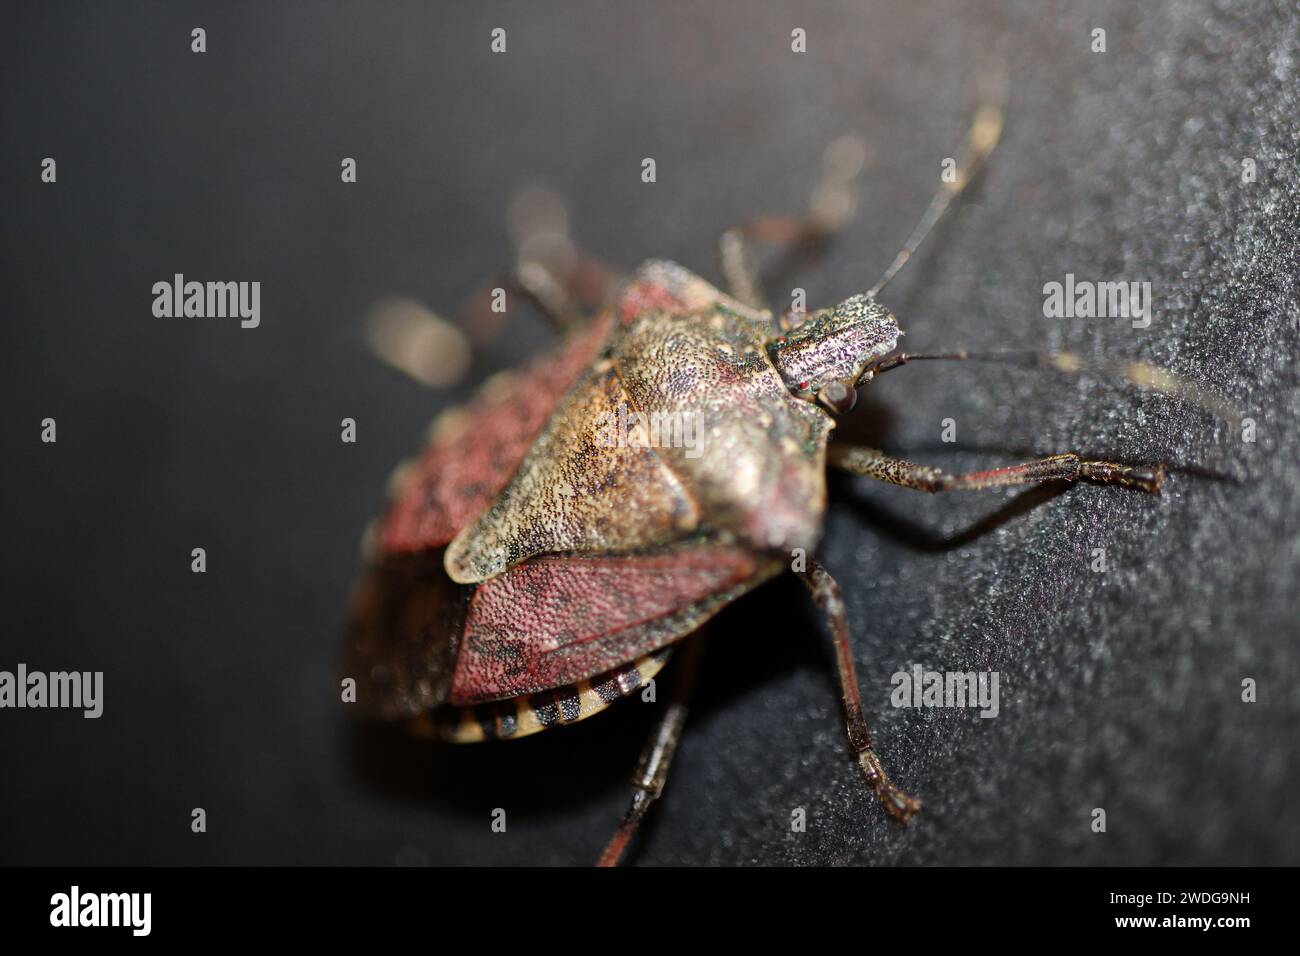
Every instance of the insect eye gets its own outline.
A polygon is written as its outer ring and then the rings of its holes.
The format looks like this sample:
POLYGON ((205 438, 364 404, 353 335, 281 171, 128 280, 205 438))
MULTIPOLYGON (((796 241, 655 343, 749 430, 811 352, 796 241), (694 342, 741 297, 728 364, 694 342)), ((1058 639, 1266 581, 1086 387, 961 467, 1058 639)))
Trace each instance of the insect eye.
POLYGON ((839 381, 834 381, 829 383, 818 392, 818 400, 834 414, 845 414, 853 409, 856 403, 857 393, 850 383, 839 381))

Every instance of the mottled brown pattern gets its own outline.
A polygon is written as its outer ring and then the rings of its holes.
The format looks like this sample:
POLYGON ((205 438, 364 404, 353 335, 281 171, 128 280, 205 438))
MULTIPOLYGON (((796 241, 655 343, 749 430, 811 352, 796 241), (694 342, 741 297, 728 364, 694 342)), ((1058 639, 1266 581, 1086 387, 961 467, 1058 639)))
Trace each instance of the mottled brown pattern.
POLYGON ((563 397, 584 374, 599 352, 613 320, 606 316, 594 326, 568 337, 553 352, 516 371, 507 373, 488 382, 469 406, 445 414, 435 424, 430 444, 420 459, 405 470, 393 491, 393 503, 380 531, 381 549, 390 553, 407 553, 446 545, 460 529, 483 513, 504 487, 563 397))
POLYGON ((834 421, 817 407, 793 397, 781 382, 764 349, 769 327, 751 318, 752 312, 720 296, 711 306, 693 313, 649 312, 630 321, 613 336, 613 357, 627 391, 639 408, 696 416, 703 426, 702 444, 696 457, 685 447, 658 448, 693 498, 709 525, 759 549, 813 548, 818 540, 825 503, 824 447, 834 421))
POLYGON ((821 410, 790 395, 765 351, 770 318, 740 305, 679 267, 658 261, 646 265, 615 308, 623 321, 610 338, 611 365, 601 362, 556 411, 506 488, 479 520, 463 529, 447 549, 446 566, 450 577, 464 583, 483 581, 535 555, 562 552, 602 553, 661 547, 704 529, 759 549, 813 548, 819 538, 825 502, 824 448, 833 420, 821 410), (637 413, 671 416, 703 429, 695 446, 599 447, 602 414, 617 414, 621 402, 637 413))
POLYGON ((536 555, 569 552, 605 552, 629 550, 675 539, 694 530, 699 522, 699 510, 654 448, 604 447, 600 440, 609 430, 602 415, 618 419, 620 407, 630 404, 613 368, 605 363, 598 365, 561 404, 528 453, 515 476, 485 514, 458 534, 447 550, 445 564, 451 579, 464 583, 484 581, 536 555))
MULTIPOLYGON (((825 505, 824 456, 832 419, 818 407, 791 396, 769 358, 770 316, 738 304, 678 265, 648 262, 596 327, 567 341, 556 355, 486 387, 469 408, 446 415, 424 458, 396 481, 395 504, 380 532, 380 555, 415 552, 420 573, 375 572, 360 593, 354 618, 354 669, 365 669, 367 686, 387 716, 406 716, 440 704, 468 707, 548 691, 616 670, 687 635, 733 599, 781 571, 786 550, 816 546, 825 505), (599 426, 601 413, 618 414, 620 404, 635 412, 689 416, 703 427, 698 457, 682 446, 609 446, 599 426), (428 561, 442 555, 443 574, 431 572, 428 561), (444 553, 428 550, 455 534, 444 553)), ((467 716, 468 734, 488 721, 496 735, 514 735, 513 715, 491 710, 467 716)))

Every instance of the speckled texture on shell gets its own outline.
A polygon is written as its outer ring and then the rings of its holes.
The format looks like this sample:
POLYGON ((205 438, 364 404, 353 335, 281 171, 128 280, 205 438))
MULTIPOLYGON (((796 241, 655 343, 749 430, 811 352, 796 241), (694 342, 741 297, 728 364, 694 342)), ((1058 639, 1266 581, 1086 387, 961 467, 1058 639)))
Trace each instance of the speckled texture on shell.
POLYGON ((835 381, 856 383, 868 362, 895 350, 900 333, 896 319, 881 303, 863 294, 851 297, 832 309, 821 310, 808 316, 786 334, 778 337, 768 347, 772 361, 788 388, 800 395, 817 392, 827 384, 835 381))
POLYGON ((772 328, 744 316, 733 303, 721 301, 695 313, 644 312, 618 330, 613 356, 627 391, 638 407, 698 416, 703 426, 702 446, 694 456, 685 446, 658 449, 699 504, 704 521, 755 547, 784 550, 816 547, 825 505, 825 444, 834 422, 824 411, 789 394, 763 348, 772 328))
POLYGON ((606 362, 593 369, 560 405, 521 463, 516 474, 484 514, 463 529, 447 548, 445 564, 451 579, 464 583, 484 581, 536 555, 563 552, 613 553, 671 543, 698 527, 699 510, 653 448, 605 446, 599 442, 606 429, 604 416, 618 416, 620 405, 629 401, 614 369, 606 362))
POLYGON ((588 372, 607 336, 611 321, 608 317, 573 335, 516 370, 504 372, 485 384, 470 404, 444 412, 433 424, 429 444, 417 459, 399 467, 391 494, 393 503, 379 530, 379 545, 385 553, 412 553, 446 545, 467 523, 479 517, 510 480, 520 462, 551 417, 557 404, 588 372))
POLYGON ((819 538, 825 503, 825 442, 834 423, 824 411, 789 394, 765 351, 771 318, 748 311, 681 268, 656 261, 644 267, 614 309, 622 321, 613 329, 607 355, 559 406, 506 487, 483 515, 463 529, 446 549, 448 575, 462 583, 483 581, 533 556, 559 552, 608 553, 663 547, 702 529, 759 550, 812 549, 819 538), (695 433, 696 441, 674 443, 666 428, 655 447, 601 443, 621 409, 674 422, 691 421, 679 437, 695 433))

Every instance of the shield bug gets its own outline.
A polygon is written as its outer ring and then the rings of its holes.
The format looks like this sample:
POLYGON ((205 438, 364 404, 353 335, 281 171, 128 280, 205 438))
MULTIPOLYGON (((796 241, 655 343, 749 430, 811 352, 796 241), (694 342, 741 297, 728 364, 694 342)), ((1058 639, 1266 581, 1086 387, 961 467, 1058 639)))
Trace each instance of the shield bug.
MULTIPOLYGON (((600 861, 617 864, 664 782, 684 724, 697 640, 686 640, 722 607, 790 569, 805 581, 833 636, 850 746, 867 783, 890 813, 905 824, 922 806, 890 781, 863 716, 845 607, 837 583, 814 558, 791 565, 792 554, 812 554, 822 530, 828 466, 929 492, 1085 479, 1159 494, 1164 467, 1084 460, 1071 452, 987 471, 952 473, 830 440, 836 416, 850 412, 857 388, 917 358, 1039 362, 1066 374, 1083 370, 1073 355, 898 353, 899 323, 877 298, 992 151, 1002 128, 1002 108, 985 104, 977 113, 952 182, 946 181, 879 283, 833 307, 775 318, 764 302, 749 250, 756 241, 801 246, 827 238, 846 218, 861 157, 851 144, 832 150, 809 217, 759 219, 724 232, 719 249, 729 294, 669 261, 649 261, 584 322, 575 303, 602 285, 602 273, 542 228, 549 242, 522 242, 516 285, 568 329, 558 346, 526 365, 490 381, 467 406, 440 417, 421 456, 394 472, 389 511, 368 533, 371 568, 357 590, 350 619, 348 673, 358 681, 358 701, 373 713, 440 740, 463 743, 514 739, 588 718, 643 687, 680 647, 676 684, 635 771, 632 803, 600 861)), ((1196 399, 1193 389, 1147 365, 1129 365, 1123 372, 1132 383, 1196 399)))

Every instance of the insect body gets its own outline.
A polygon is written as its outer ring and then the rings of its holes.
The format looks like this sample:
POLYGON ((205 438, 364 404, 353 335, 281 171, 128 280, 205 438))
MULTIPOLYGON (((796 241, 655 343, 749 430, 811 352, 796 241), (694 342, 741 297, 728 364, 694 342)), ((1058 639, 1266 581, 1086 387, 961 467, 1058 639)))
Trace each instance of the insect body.
MULTIPOLYGON (((791 567, 791 554, 812 554, 822 531, 828 465, 926 491, 997 487, 1056 479, 1089 479, 1158 493, 1163 469, 1084 460, 1070 453, 985 472, 954 474, 830 440, 836 415, 851 409, 856 388, 915 358, 978 358, 964 353, 916 356, 897 353, 899 324, 874 294, 895 274, 994 144, 1001 117, 980 112, 957 186, 944 188, 884 278, 871 292, 778 326, 749 274, 746 241, 774 233, 772 220, 724 236, 723 258, 735 295, 725 294, 680 266, 659 260, 646 263, 592 322, 571 332, 552 352, 489 383, 469 406, 441 417, 421 458, 395 473, 390 510, 370 537, 375 566, 358 590, 351 619, 349 672, 359 680, 358 700, 382 717, 404 720, 417 732, 459 743, 516 738, 586 718, 642 687, 681 648, 677 686, 636 770, 632 806, 601 862, 618 862, 644 812, 661 791, 683 723, 697 640, 685 640, 725 605, 791 567), (692 418, 700 428, 695 447, 608 431, 632 410, 639 420, 692 418)), ((891 813, 906 823, 921 805, 892 784, 876 754, 863 717, 844 607, 835 580, 811 558, 800 572, 832 631, 851 747, 869 784, 891 813)), ((815 219, 774 229, 798 240, 829 231, 815 219)), ((1060 370, 1077 370, 1077 363, 1055 355, 1047 360, 1060 370)))
MULTIPOLYGON (((825 449, 834 421, 824 410, 790 393, 778 369, 789 349, 804 375, 819 372, 791 342, 767 350, 771 322, 672 263, 652 262, 643 267, 607 317, 566 345, 559 356, 501 384, 441 427, 423 461, 400 480, 393 510, 382 528, 381 547, 386 555, 416 554, 440 548, 449 594, 462 585, 466 606, 445 688, 413 697, 421 710, 444 703, 466 706, 550 691, 638 661, 695 628, 721 606, 783 570, 793 549, 813 550, 819 537, 826 500, 825 449), (694 457, 685 448, 602 442, 603 422, 617 418, 625 406, 701 417, 704 453, 694 457), (512 414, 540 376, 574 377, 548 417, 516 422, 512 414)), ((856 371, 892 347, 898 330, 891 317, 882 313, 865 337, 857 324, 843 334, 861 342, 856 371)), ((525 709, 512 715, 494 736, 511 736, 545 727, 525 709)), ((475 733, 455 728, 449 736, 462 740, 475 733)))

